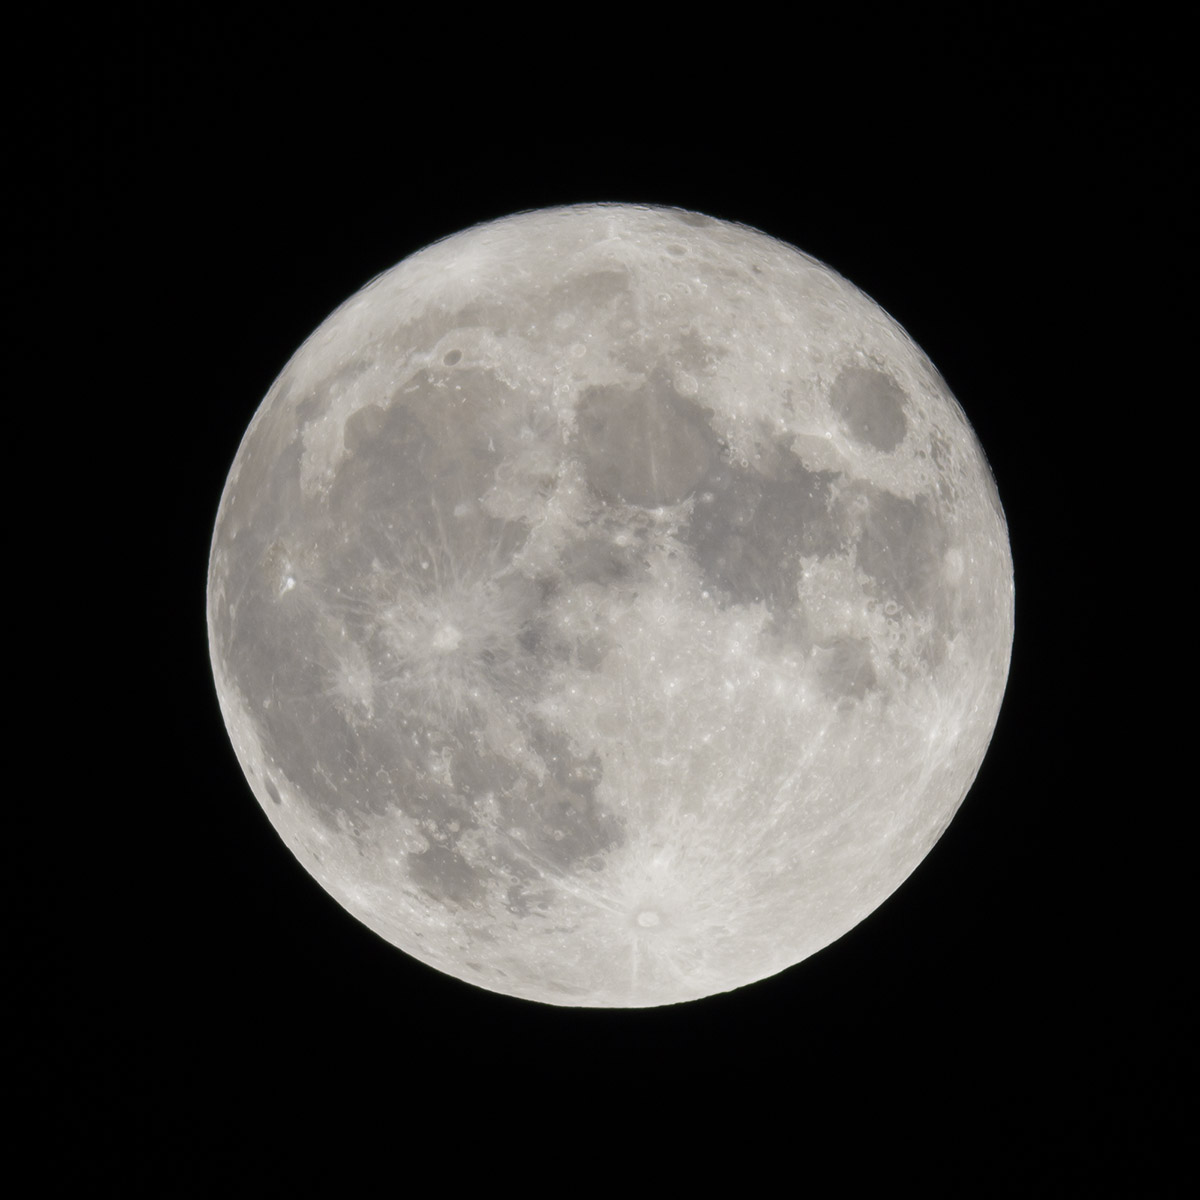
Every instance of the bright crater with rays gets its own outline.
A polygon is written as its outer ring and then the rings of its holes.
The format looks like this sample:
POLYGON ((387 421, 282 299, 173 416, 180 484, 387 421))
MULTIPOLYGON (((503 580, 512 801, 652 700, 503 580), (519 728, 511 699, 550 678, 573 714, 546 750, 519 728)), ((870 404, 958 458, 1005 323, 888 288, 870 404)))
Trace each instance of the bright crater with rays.
POLYGON ((301 347, 264 399, 237 453, 220 506, 210 557, 208 616, 211 659, 224 719, 249 783, 283 840, 336 900, 388 941, 435 968, 494 991, 555 1004, 634 1007, 690 1000, 748 984, 799 962, 855 926, 906 879, 946 827, 978 771, 1000 710, 1013 634, 1013 578, 1006 526, 988 466, 961 409, 924 355, 877 305, 830 269, 766 234, 678 209, 593 204, 521 214, 468 230, 416 253, 345 302, 301 347))

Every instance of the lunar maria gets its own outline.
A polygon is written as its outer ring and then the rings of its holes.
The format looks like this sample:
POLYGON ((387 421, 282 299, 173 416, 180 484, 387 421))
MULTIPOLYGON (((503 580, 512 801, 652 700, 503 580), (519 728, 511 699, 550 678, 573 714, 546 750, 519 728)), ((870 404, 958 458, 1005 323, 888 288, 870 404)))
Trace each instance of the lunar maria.
POLYGON ((768 977, 803 960, 851 929, 903 883, 946 828, 979 770, 1001 706, 1013 635, 1013 572, 1005 520, 988 463, 960 407, 927 357, 879 306, 828 267, 764 232, 680 209, 598 203, 523 213, 467 229, 414 254, 346 300, 301 346, 264 398, 235 456, 219 506, 209 564, 207 611, 212 668, 225 724, 250 787, 285 844, 336 901, 388 942, 438 970, 492 991, 558 1005, 640 1007, 698 999, 768 977))

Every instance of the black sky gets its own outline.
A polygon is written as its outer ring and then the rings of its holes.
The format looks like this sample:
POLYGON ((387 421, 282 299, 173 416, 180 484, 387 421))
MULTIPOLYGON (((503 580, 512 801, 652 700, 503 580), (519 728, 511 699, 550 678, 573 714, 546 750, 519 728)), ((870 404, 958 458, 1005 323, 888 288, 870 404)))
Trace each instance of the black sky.
POLYGON ((17 43, 43 62, 41 87, 14 108, 21 215, 18 286, 49 293, 35 313, 39 361, 61 363, 87 524, 55 519, 49 558, 94 584, 72 718, 84 732, 53 744, 64 797, 16 847, 17 999, 32 1001, 7 1043, 30 1134, 50 1146, 53 1169, 180 1194, 296 1169, 355 1190, 414 1187, 418 1176, 544 1189, 682 1187, 689 1173, 739 1162, 742 1194, 790 1183, 868 1195, 880 1180, 928 1195, 1175 1195, 1191 1124, 1183 1119, 1195 1066, 1181 922, 1183 879, 1165 858, 1178 840, 1183 793, 1161 784, 1138 657, 1168 655, 1143 607, 1172 612, 1175 588, 1138 565, 1139 514, 1155 503, 1128 454, 1157 398, 1148 373, 1165 341, 1184 167, 1175 125, 1184 85, 1169 56, 1179 31, 1105 5, 991 8, 972 16, 857 9, 841 18, 682 13, 660 23, 642 9, 567 12, 557 21, 453 11, 380 23, 334 9, 305 17, 65 18, 17 43), (400 955, 339 910, 279 843, 244 782, 220 720, 208 667, 204 622, 205 557, 224 477, 252 412, 287 358, 328 312, 371 277, 432 240, 519 209, 602 199, 674 204, 754 225, 823 259, 881 302, 931 356, 962 403, 991 461, 1010 525, 1017 576, 1017 634, 1008 694, 987 762, 952 827, 904 888, 855 931, 804 965, 731 995, 670 1009, 614 1014, 540 1007, 467 987, 400 955))

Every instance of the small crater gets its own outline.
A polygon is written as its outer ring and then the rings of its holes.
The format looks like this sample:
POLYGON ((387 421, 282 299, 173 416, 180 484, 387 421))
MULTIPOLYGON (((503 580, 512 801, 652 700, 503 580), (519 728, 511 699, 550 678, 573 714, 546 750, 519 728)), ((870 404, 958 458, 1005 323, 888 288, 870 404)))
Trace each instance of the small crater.
POLYGON ((673 257, 682 257, 686 255, 687 251, 684 246, 677 244, 671 244, 666 247, 666 252, 673 257))
POLYGON ((650 910, 644 910, 637 915, 636 921, 638 925, 643 928, 651 928, 659 926, 661 922, 661 918, 657 912, 650 910))
POLYGON ((462 357, 462 351, 455 349, 446 353, 443 358, 443 363, 448 366, 452 366, 458 363, 462 357))
POLYGON ((281 805, 282 801, 279 791, 272 781, 268 779, 264 784, 266 792, 272 801, 277 805, 281 805))

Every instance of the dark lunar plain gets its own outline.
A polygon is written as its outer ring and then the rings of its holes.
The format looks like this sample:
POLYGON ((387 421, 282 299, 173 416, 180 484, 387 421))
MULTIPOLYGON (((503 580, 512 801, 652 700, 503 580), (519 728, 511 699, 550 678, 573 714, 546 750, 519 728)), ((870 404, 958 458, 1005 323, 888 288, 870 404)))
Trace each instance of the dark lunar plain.
MULTIPOLYGON (((27 355, 40 365, 23 398, 42 435, 13 449, 47 494, 42 565, 21 570, 29 619, 11 627, 22 654, 52 623, 60 661, 32 723, 50 734, 33 777, 8 800, 32 828, 9 836, 11 941, 4 1077, 19 1118, 7 1127, 14 1176, 37 1168, 38 1194, 103 1186, 128 1194, 207 1195, 253 1186, 323 1195, 610 1192, 821 1195, 1176 1196, 1194 1175, 1195 1042, 1182 825, 1187 793, 1158 779, 1167 691, 1138 675, 1189 651, 1164 631, 1183 601, 1178 549, 1164 560, 1144 531, 1171 519, 1160 485, 1194 387, 1161 393, 1151 374, 1187 348, 1169 333, 1186 140, 1173 126, 1185 89, 1157 16, 1104 5, 1008 6, 989 17, 856 9, 843 20, 737 14, 661 26, 643 9, 573 12, 561 24, 451 11, 379 25, 336 8, 277 26, 260 17, 85 18, 19 31, 13 54, 37 62, 38 88, 16 104, 18 289, 36 299, 27 355), (1016 567, 1016 637, 1006 699, 983 770, 946 834, 902 889, 849 935, 792 970, 736 992, 680 1006, 626 1012, 545 1007, 472 988, 400 954, 326 896, 274 833, 241 774, 218 710, 205 641, 208 546, 225 476, 250 417, 285 361, 324 317, 374 275, 439 237, 520 210, 601 199, 676 205, 755 226, 825 261, 897 318, 943 373, 988 453, 1006 512, 1016 567), (80 458, 62 467, 45 451, 70 429, 80 458)), ((34 756, 14 727, 10 754, 34 756)))

